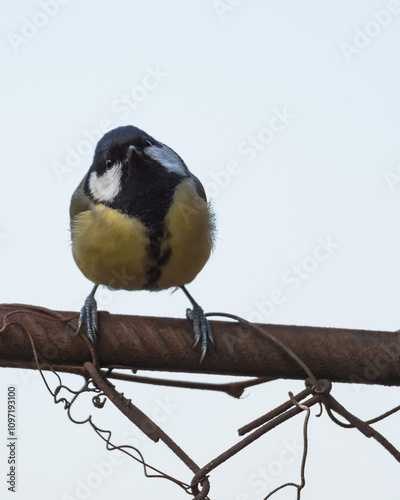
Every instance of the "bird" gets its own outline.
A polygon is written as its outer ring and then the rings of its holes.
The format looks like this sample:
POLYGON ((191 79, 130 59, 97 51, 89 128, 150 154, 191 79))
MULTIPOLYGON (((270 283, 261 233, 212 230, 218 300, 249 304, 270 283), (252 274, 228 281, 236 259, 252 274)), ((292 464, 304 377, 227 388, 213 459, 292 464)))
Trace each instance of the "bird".
POLYGON ((112 290, 139 290, 158 291, 173 288, 182 290, 191 303, 186 315, 192 320, 195 340, 194 347, 200 343, 202 363, 210 344, 215 345, 211 328, 204 311, 187 290, 186 285, 191 283, 207 262, 213 249, 216 229, 214 212, 211 205, 207 200, 203 185, 174 150, 133 125, 125 125, 108 131, 97 143, 90 168, 72 195, 70 206, 70 228, 73 257, 78 268, 95 285, 80 310, 78 332, 85 323, 88 338, 96 347, 98 334, 98 318, 95 294, 98 287, 102 285, 112 290))

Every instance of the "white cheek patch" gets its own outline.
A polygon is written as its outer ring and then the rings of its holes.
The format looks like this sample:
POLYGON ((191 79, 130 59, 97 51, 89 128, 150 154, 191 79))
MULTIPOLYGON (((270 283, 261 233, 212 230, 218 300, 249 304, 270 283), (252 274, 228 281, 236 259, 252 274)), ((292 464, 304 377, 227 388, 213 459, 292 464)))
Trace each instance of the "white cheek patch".
POLYGON ((174 152, 174 151, 164 145, 160 147, 156 146, 150 146, 144 149, 144 152, 153 159, 160 163, 162 165, 169 171, 174 172, 180 174, 187 174, 187 171, 181 159, 174 152))
POLYGON ((102 175, 98 176, 97 172, 91 172, 89 179, 89 188, 93 197, 99 201, 106 202, 112 201, 120 191, 121 187, 122 163, 117 162, 102 175))

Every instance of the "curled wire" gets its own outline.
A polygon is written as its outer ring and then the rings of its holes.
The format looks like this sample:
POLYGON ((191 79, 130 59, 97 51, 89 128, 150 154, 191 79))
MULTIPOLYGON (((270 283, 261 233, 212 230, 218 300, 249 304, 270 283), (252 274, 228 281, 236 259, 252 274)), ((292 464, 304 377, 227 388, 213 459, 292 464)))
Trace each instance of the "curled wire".
MULTIPOLYGON (((55 404, 63 403, 69 419, 74 423, 80 425, 88 423, 96 433, 106 444, 106 450, 119 450, 132 458, 143 466, 144 475, 149 478, 159 478, 168 480, 179 486, 187 493, 191 495, 193 486, 167 474, 146 462, 140 450, 130 445, 123 445, 117 446, 111 442, 112 431, 99 428, 94 422, 91 415, 84 419, 78 420, 72 416, 71 411, 74 404, 82 394, 89 393, 95 393, 91 401, 95 407, 102 408, 106 402, 106 398, 100 399, 104 394, 97 387, 89 377, 84 377, 85 381, 82 387, 78 390, 74 390, 63 384, 60 376, 52 367, 43 356, 38 353, 32 336, 29 331, 26 330, 23 325, 18 323, 18 325, 28 338, 31 346, 36 366, 45 385, 48 391, 52 396, 55 404), (42 370, 43 365, 57 377, 58 383, 53 391, 42 370), (68 391, 72 396, 70 401, 65 397, 57 397, 63 389, 68 391), (132 453, 137 453, 137 457, 132 453)), ((53 321, 65 320, 58 314, 43 308, 34 308, 30 313, 36 316, 42 317, 44 315, 49 316, 53 321)), ((9 323, 7 321, 9 317, 18 313, 26 313, 23 309, 12 311, 6 315, 0 333, 4 330, 9 323)), ((67 321, 72 326, 76 332, 76 326, 72 323, 67 321)))
MULTIPOLYGON (((143 466, 143 470, 146 477, 167 479, 180 487, 188 494, 195 496, 195 500, 208 499, 209 484, 208 478, 203 469, 198 468, 192 483, 188 484, 173 477, 148 464, 139 450, 131 445, 116 445, 111 442, 112 431, 101 429, 94 423, 91 415, 82 420, 78 420, 72 416, 71 411, 75 402, 84 393, 92 394, 92 404, 97 408, 103 408, 109 396, 107 392, 100 389, 94 381, 97 377, 79 373, 85 380, 81 389, 75 391, 63 384, 60 376, 44 358, 36 350, 32 336, 20 323, 19 328, 27 335, 31 345, 36 365, 47 389, 52 396, 56 404, 62 403, 70 420, 76 424, 83 424, 88 423, 92 428, 106 444, 106 450, 119 450, 128 455, 143 466), (41 369, 44 364, 57 377, 58 385, 52 390, 41 369), (71 399, 60 395, 62 390, 68 391, 71 395, 71 399)), ((379 421, 400 410, 400 405, 379 416, 364 422, 350 413, 329 395, 331 382, 317 379, 304 361, 291 349, 264 328, 249 322, 233 314, 219 313, 208 313, 207 316, 219 316, 233 319, 265 336, 290 356, 304 371, 308 376, 310 382, 311 392, 323 402, 329 416, 337 425, 348 428, 355 427, 367 437, 373 437, 393 455, 400 462, 400 453, 389 441, 368 425, 379 421), (333 412, 338 413, 341 417, 348 419, 349 423, 345 423, 336 418, 333 412)), ((298 500, 305 485, 305 468, 308 450, 308 426, 310 415, 310 407, 306 404, 302 404, 289 392, 291 403, 301 410, 306 411, 303 427, 303 439, 304 443, 300 474, 301 480, 300 484, 292 483, 285 483, 268 494, 264 500, 269 498, 278 491, 288 486, 296 487, 298 500)), ((42 317, 46 315, 48 320, 66 322, 77 333, 76 327, 69 319, 65 320, 61 315, 47 309, 28 306, 8 313, 5 317, 0 333, 6 328, 8 318, 18 313, 26 313, 27 308, 31 315, 42 317)), ((164 441, 174 452, 173 441, 160 429, 164 436, 164 441)), ((94 356, 94 368, 98 367, 94 356)), ((223 459, 231 458, 233 453, 223 459)), ((98 369, 99 375, 104 376, 98 369)))
POLYGON ((303 452, 300 471, 301 483, 299 484, 294 483, 290 482, 283 484, 271 491, 264 499, 265 500, 269 499, 273 495, 277 492, 286 487, 291 486, 296 488, 297 492, 297 500, 300 500, 301 491, 305 486, 306 482, 305 477, 305 469, 308 450, 308 425, 311 411, 309 407, 298 402, 294 397, 293 393, 289 391, 289 396, 294 406, 295 406, 306 412, 306 414, 303 425, 303 452))
POLYGON ((236 315, 228 313, 216 312, 212 312, 210 313, 206 313, 206 317, 216 316, 229 318, 235 320, 239 323, 243 325, 247 326, 255 330, 265 336, 279 347, 295 361, 304 371, 312 382, 313 386, 318 390, 320 389, 318 383, 317 379, 311 370, 307 365, 294 351, 281 341, 274 335, 267 330, 254 323, 248 321, 236 315))

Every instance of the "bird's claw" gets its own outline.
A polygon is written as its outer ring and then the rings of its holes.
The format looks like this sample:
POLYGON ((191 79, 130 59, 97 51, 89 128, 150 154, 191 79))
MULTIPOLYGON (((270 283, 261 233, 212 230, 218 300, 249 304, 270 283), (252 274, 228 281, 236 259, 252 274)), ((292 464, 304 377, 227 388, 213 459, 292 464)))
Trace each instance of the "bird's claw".
POLYGON ((210 324, 202 308, 198 304, 194 304, 192 309, 188 308, 186 311, 187 318, 193 321, 193 325, 195 338, 195 342, 193 348, 197 346, 200 342, 201 346, 201 354, 200 363, 202 362, 206 354, 209 342, 215 347, 215 343, 210 324))
POLYGON ((83 323, 87 324, 86 325, 87 333, 89 339, 95 347, 97 344, 97 333, 98 329, 97 310, 97 303, 95 299, 92 295, 89 295, 80 311, 78 326, 78 330, 79 332, 83 323))

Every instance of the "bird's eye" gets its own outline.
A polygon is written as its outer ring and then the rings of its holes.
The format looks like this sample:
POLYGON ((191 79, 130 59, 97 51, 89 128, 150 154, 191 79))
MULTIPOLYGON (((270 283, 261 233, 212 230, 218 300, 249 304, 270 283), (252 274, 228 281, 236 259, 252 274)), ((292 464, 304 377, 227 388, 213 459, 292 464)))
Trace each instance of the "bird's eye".
POLYGON ((113 162, 109 159, 107 159, 105 163, 106 163, 106 167, 109 168, 111 167, 112 163, 113 162))
POLYGON ((144 141, 150 146, 154 145, 148 140, 144 141))

